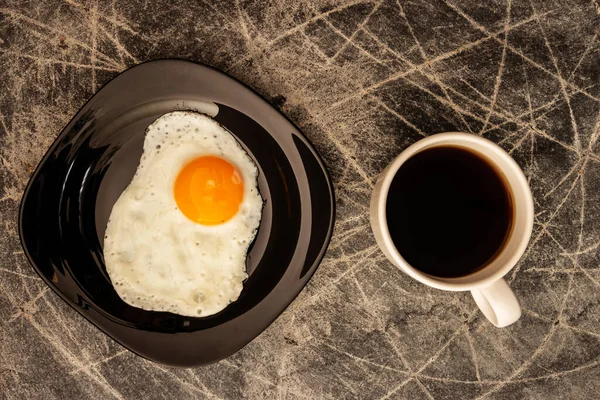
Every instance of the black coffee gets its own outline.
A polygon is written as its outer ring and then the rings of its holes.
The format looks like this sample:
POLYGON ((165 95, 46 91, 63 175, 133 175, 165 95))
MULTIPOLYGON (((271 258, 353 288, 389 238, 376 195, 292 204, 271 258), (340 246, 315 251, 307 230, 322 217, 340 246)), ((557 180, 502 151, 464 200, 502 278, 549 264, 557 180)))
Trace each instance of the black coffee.
POLYGON ((475 272, 489 263, 503 247, 511 229, 513 220, 512 197, 504 178, 490 162, 481 155, 461 147, 435 147, 417 153, 402 165, 392 181, 387 200, 387 221, 392 240, 402 257, 412 266, 427 274, 440 277, 460 277, 475 272))

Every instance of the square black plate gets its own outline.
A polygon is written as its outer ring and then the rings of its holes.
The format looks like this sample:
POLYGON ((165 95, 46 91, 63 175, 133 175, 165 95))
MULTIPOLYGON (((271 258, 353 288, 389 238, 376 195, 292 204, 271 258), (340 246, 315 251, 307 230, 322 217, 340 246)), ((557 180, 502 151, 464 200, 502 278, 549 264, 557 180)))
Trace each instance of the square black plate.
POLYGON ((22 246, 32 265, 45 282, 69 304, 100 329, 130 350, 151 360, 170 365, 191 366, 213 362, 229 356, 251 341, 274 321, 294 299, 311 277, 323 257, 332 234, 335 213, 333 189, 324 165, 314 148, 291 122, 252 90, 230 77, 212 68, 183 60, 158 60, 136 66, 117 76, 90 99, 64 129, 41 161, 28 184, 22 200, 19 221, 22 246), (124 303, 116 293, 105 270, 101 240, 113 205, 132 177, 139 162, 146 127, 159 116, 175 110, 194 110, 210 115, 234 135, 259 167, 259 188, 265 203, 260 228, 247 259, 248 278, 239 299, 220 313, 206 318, 196 318, 139 309, 124 303))

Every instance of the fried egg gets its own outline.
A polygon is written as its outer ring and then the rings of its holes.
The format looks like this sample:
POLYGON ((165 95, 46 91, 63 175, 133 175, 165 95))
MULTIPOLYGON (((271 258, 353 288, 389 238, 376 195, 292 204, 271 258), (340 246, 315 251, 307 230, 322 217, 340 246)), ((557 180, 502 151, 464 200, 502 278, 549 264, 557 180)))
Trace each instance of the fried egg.
POLYGON ((114 205, 107 226, 104 242, 105 265, 116 292, 126 303, 145 310, 166 311, 187 316, 203 317, 218 313, 239 297, 246 277, 246 258, 249 247, 255 236, 260 223, 263 204, 257 185, 258 168, 232 135, 211 118, 198 113, 177 111, 162 115, 147 128, 141 159, 133 179, 114 205))

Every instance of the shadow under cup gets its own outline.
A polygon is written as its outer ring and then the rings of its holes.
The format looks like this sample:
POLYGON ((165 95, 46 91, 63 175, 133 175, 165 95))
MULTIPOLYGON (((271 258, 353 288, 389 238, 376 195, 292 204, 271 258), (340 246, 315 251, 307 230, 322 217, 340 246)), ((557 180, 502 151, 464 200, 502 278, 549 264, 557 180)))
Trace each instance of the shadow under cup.
POLYGON ((445 133, 428 137, 414 144, 401 153, 382 173, 377 182, 371 202, 371 222, 374 234, 380 247, 388 259, 412 277, 428 285, 439 289, 456 291, 467 290, 488 286, 500 279, 515 265, 525 250, 530 238, 533 224, 533 201, 528 183, 521 169, 505 151, 492 142, 474 135, 461 133, 445 133), (386 209, 390 186, 398 171, 404 163, 418 153, 437 147, 457 147, 467 150, 493 166, 497 173, 504 178, 505 188, 512 196, 512 225, 503 244, 492 259, 479 268, 464 276, 446 277, 430 275, 410 265, 402 256, 394 244, 388 227, 386 209))

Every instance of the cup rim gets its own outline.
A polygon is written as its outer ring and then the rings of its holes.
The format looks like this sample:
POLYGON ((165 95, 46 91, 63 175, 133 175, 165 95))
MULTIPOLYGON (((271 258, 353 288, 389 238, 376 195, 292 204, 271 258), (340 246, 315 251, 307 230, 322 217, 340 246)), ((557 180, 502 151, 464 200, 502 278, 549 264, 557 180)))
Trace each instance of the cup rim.
MULTIPOLYGON (((513 158, 503 149, 493 142, 485 138, 471 134, 459 132, 445 132, 426 137, 413 144, 400 153, 388 166, 381 177, 380 195, 377 200, 377 213, 376 217, 381 231, 381 237, 388 252, 397 266, 414 279, 435 288, 452 291, 465 291, 488 286, 505 276, 516 264, 525 251, 532 235, 534 213, 533 198, 527 179, 522 170, 513 158), (424 273, 411 266, 401 255, 392 241, 387 222, 386 213, 387 199, 392 180, 401 166, 410 158, 418 152, 426 148, 445 142, 459 146, 463 144, 476 143, 484 146, 501 158, 511 169, 515 179, 525 195, 525 202, 521 207, 525 220, 525 232, 519 240, 517 248, 504 264, 490 275, 472 282, 464 282, 465 277, 451 278, 438 278, 424 273)), ((496 167, 505 172, 505 168, 496 167)))

